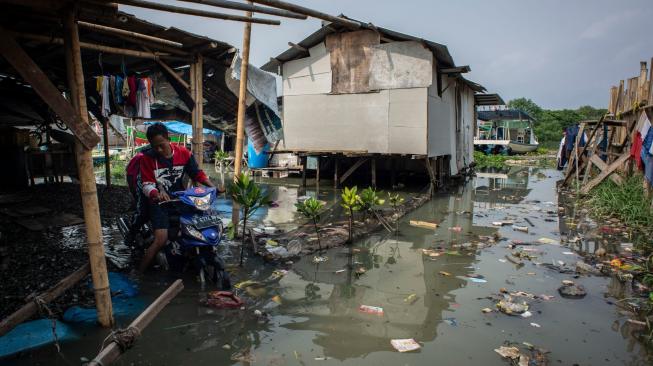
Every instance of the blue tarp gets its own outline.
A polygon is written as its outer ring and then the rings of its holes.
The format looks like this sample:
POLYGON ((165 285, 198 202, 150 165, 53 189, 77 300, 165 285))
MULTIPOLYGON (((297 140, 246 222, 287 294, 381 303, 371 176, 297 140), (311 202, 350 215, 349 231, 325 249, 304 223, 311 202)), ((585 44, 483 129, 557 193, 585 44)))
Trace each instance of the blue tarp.
MULTIPOLYGON (((52 330, 52 320, 48 319, 40 319, 20 324, 8 333, 0 338, 0 358, 53 343, 55 339, 52 330)), ((61 342, 78 338, 69 326, 56 320, 56 328, 57 339, 61 342)))
MULTIPOLYGON (((160 121, 161 122, 153 121, 149 121, 144 123, 146 125, 150 125, 156 123, 161 123, 166 126, 166 127, 170 132, 178 134, 182 134, 192 136, 192 126, 186 123, 178 121, 164 121, 166 122, 160 121)), ((216 136, 220 136, 222 132, 221 131, 204 128, 203 131, 204 134, 208 134, 216 136)))

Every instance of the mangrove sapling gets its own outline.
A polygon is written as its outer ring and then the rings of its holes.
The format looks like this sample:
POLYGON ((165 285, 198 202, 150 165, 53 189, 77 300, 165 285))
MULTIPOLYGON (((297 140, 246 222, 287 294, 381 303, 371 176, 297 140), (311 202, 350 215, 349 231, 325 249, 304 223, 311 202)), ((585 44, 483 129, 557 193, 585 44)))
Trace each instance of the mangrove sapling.
POLYGON ((241 207, 243 211, 243 222, 242 237, 240 255, 240 261, 239 266, 243 266, 244 249, 246 237, 246 226, 248 218, 257 210, 261 207, 270 205, 271 201, 266 193, 265 195, 259 186, 245 174, 241 174, 236 177, 236 181, 230 186, 229 191, 233 201, 241 207))
POLYGON ((316 234, 318 243, 318 248, 320 251, 322 250, 318 225, 318 221, 320 220, 320 215, 324 207, 324 203, 312 197, 311 197, 301 202, 296 203, 296 207, 298 212, 308 219, 312 220, 316 234))
POLYGON ((351 188, 345 187, 341 195, 342 201, 341 206, 346 209, 349 219, 348 243, 352 243, 353 231, 353 226, 354 212, 360 210, 362 202, 360 197, 357 193, 357 187, 355 186, 351 188))
POLYGON ((380 198, 380 196, 373 187, 369 187, 363 190, 362 190, 360 195, 361 201, 361 209, 366 213, 377 218, 379 222, 383 225, 385 229, 391 232, 392 230, 387 222, 377 211, 374 207, 385 204, 385 200, 380 198))
MULTIPOLYGON (((387 194, 388 196, 388 200, 393 209, 393 212, 396 216, 398 212, 398 206, 404 203, 404 198, 400 196, 400 195, 396 193, 392 193, 388 192, 387 194)), ((395 229, 396 230, 398 230, 398 222, 395 229)))

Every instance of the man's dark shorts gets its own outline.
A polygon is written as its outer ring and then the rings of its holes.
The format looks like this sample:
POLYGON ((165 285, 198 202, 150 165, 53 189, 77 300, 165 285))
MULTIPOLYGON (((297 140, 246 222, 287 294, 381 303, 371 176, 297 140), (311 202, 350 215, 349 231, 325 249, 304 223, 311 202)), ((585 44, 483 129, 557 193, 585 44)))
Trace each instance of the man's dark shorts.
POLYGON ((169 204, 165 204, 161 205, 157 203, 149 203, 149 212, 151 224, 153 230, 162 229, 168 229, 170 224, 169 216, 170 210, 173 205, 169 204))

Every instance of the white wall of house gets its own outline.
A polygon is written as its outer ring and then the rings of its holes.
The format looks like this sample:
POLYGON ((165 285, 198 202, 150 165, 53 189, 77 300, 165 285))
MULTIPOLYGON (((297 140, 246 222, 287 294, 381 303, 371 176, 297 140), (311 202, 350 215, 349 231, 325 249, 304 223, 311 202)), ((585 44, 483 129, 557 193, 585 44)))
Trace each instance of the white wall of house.
POLYGON ((372 48, 370 88, 380 90, 367 93, 330 95, 332 78, 329 52, 323 42, 310 48, 308 57, 287 62, 282 65, 284 149, 300 151, 350 151, 395 154, 409 154, 435 156, 451 155, 451 174, 457 174, 460 168, 468 164, 473 146, 473 91, 462 93, 462 112, 457 114, 455 102, 457 80, 443 76, 442 87, 450 86, 439 96, 437 90, 436 73, 433 64, 433 53, 418 42, 394 42, 380 44, 372 48), (455 116, 462 118, 459 129, 465 136, 457 136, 455 116))

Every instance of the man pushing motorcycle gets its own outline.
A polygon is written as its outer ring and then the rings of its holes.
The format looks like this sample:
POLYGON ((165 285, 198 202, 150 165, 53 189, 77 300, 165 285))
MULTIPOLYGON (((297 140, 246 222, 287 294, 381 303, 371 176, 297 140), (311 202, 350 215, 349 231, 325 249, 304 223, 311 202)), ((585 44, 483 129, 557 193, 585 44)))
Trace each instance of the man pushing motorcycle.
POLYGON ((185 173, 195 182, 210 187, 215 187, 205 173, 198 165, 194 157, 189 150, 184 147, 171 144, 167 129, 162 123, 155 123, 148 127, 146 134, 151 148, 143 153, 139 160, 140 168, 140 177, 142 184, 142 192, 148 200, 148 211, 154 236, 154 241, 146 251, 139 269, 142 273, 147 269, 156 255, 166 244, 168 240, 168 234, 170 209, 169 205, 161 205, 162 202, 170 201, 170 192, 180 191, 184 190, 183 177, 185 173))

